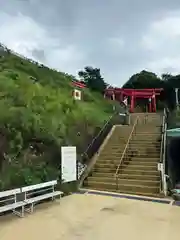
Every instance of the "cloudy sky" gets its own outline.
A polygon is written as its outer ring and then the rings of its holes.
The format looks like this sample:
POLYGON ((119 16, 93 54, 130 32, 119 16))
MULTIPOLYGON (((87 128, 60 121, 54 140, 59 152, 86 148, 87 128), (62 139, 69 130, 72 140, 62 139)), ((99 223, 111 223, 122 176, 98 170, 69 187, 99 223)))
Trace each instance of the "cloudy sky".
POLYGON ((143 69, 153 71, 160 75, 163 72, 177 73, 180 72, 180 0, 153 0, 149 1, 143 0, 41 0, 0 0, 0 42, 17 52, 24 55, 37 60, 51 67, 76 75, 79 70, 88 65, 100 68, 103 76, 107 82, 119 86, 126 82, 131 75, 143 69))

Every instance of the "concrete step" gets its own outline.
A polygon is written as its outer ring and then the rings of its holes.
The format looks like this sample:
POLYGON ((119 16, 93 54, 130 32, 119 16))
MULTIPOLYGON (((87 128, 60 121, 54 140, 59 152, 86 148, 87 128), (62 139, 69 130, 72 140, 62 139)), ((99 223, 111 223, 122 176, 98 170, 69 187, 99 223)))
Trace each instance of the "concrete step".
POLYGON ((116 163, 117 162, 121 159, 122 155, 122 153, 118 153, 120 154, 112 155, 113 154, 105 155, 100 155, 97 161, 97 162, 101 162, 101 163, 105 162, 109 163, 110 162, 116 163))
POLYGON ((107 142, 106 147, 105 145, 104 149, 111 148, 122 148, 123 149, 126 145, 128 140, 125 140, 127 141, 123 143, 121 142, 116 141, 118 142, 107 142))
POLYGON ((162 132, 148 131, 140 131, 142 130, 138 131, 137 127, 134 133, 134 135, 140 136, 139 135, 145 136, 143 135, 146 135, 152 137, 156 137, 162 134, 160 133, 162 132))
POLYGON ((150 162, 146 161, 135 161, 131 159, 130 161, 126 160, 124 161, 124 165, 128 165, 133 164, 139 166, 137 165, 144 166, 157 166, 159 161, 158 162, 154 161, 150 162))
POLYGON ((161 140, 161 136, 155 136, 151 137, 153 136, 143 135, 137 135, 139 136, 135 135, 137 136, 133 136, 132 140, 135 141, 140 141, 141 139, 141 141, 145 140, 147 142, 152 142, 150 143, 154 142, 159 141, 161 140))
POLYGON ((132 161, 137 161, 141 162, 139 161, 153 162, 159 162, 160 160, 159 156, 158 158, 150 157, 152 156, 144 157, 140 157, 142 156, 138 157, 134 156, 133 158, 132 156, 132 161))
POLYGON ((157 141, 153 142, 149 142, 145 140, 146 141, 140 140, 136 140, 132 139, 130 142, 130 145, 133 149, 133 147, 135 148, 139 147, 137 148, 159 148, 160 150, 161 146, 161 142, 155 142, 157 141))
MULTIPOLYGON (((147 139, 131 139, 130 142, 131 145, 134 146, 143 146, 141 147, 146 146, 161 146, 161 140, 159 141, 150 141, 147 139)), ((109 148, 114 147, 112 148, 117 148, 121 146, 126 146, 128 139, 127 140, 125 143, 117 142, 107 142, 107 143, 105 147, 105 148, 109 148)))
POLYGON ((104 178, 102 177, 109 178, 114 178, 115 177, 115 173, 105 172, 107 173, 101 172, 96 172, 95 171, 91 172, 92 173, 88 176, 97 177, 101 177, 104 178))
POLYGON ((129 134, 128 136, 124 136, 120 137, 121 136, 117 137, 113 136, 111 138, 110 137, 108 141, 111 142, 123 142, 127 139, 129 138, 129 134))
MULTIPOLYGON (((164 198, 164 196, 159 193, 155 194, 157 193, 147 193, 137 192, 135 193, 129 190, 127 193, 127 191, 112 189, 111 190, 107 189, 103 188, 105 189, 99 189, 94 187, 94 188, 92 189, 97 191, 112 192, 122 194, 127 194, 132 195, 143 196, 157 198, 162 198, 160 197, 164 198)), ((91 188, 85 187, 85 189, 87 189, 92 190, 91 188)))
MULTIPOLYGON (((131 141, 130 141, 129 145, 132 149, 136 148, 134 149, 138 148, 143 149, 145 148, 154 149, 154 148, 161 149, 161 144, 159 143, 149 143, 151 144, 144 142, 145 143, 141 142, 134 142, 133 140, 131 141)), ((124 149, 126 147, 127 141, 126 144, 120 144, 122 143, 116 144, 111 144, 107 143, 107 144, 103 150, 104 152, 107 148, 110 149, 108 148, 117 149, 117 148, 124 149)))
POLYGON ((119 140, 109 140, 106 145, 107 147, 107 145, 109 146, 112 145, 110 146, 116 145, 114 146, 122 145, 126 145, 126 144, 128 140, 128 138, 126 139, 123 140, 125 141, 119 140))
POLYGON ((154 148, 155 147, 160 149, 161 147, 161 142, 150 142, 139 140, 141 141, 134 140, 133 139, 130 143, 131 146, 136 148, 139 147, 144 148, 142 147, 146 148, 144 147, 150 147, 154 148))
MULTIPOLYGON (((135 145, 129 144, 127 149, 129 150, 127 151, 135 152, 133 151, 146 152, 148 151, 153 152, 159 152, 161 151, 161 147, 157 146, 159 147, 149 145, 145 146, 135 145)), ((116 153, 120 153, 123 152, 126 146, 120 146, 117 148, 112 148, 114 147, 105 148, 102 150, 101 155, 113 154, 114 156, 116 153)))
POLYGON ((153 129, 161 129, 162 127, 162 125, 157 123, 158 124, 153 124, 155 123, 151 124, 139 124, 135 126, 139 129, 141 129, 146 128, 147 130, 147 125, 153 129))
POLYGON ((120 158, 115 160, 109 159, 111 160, 98 159, 95 165, 98 164, 96 165, 100 164, 104 165, 108 164, 106 165, 111 164, 113 164, 118 165, 120 161, 121 157, 120 158))
MULTIPOLYGON (((161 158, 155 158, 154 161, 149 162, 145 162, 143 157, 142 160, 143 161, 133 161, 135 160, 131 157, 126 157, 128 156, 124 157, 123 158, 123 162, 125 165, 132 164, 136 164, 137 166, 140 165, 157 165, 159 163, 160 159, 161 158)), ((97 160, 95 165, 102 165, 111 164, 118 165, 121 160, 122 156, 118 157, 120 158, 101 158, 97 160)))
POLYGON ((118 139, 123 140, 124 138, 128 138, 130 134, 131 133, 125 134, 121 133, 123 134, 115 134, 113 133, 109 139, 109 140, 114 139, 118 139))
POLYGON ((114 162, 112 161, 108 163, 105 163, 107 164, 97 161, 94 167, 94 168, 98 169, 97 168, 101 169, 100 168, 102 169, 102 172, 104 168, 112 168, 110 169, 115 168, 116 169, 117 168, 119 163, 118 162, 114 162))
POLYGON ((159 130, 152 129, 149 127, 148 127, 145 129, 140 129, 136 127, 135 130, 135 135, 142 135, 147 134, 149 136, 161 135, 161 130, 157 129, 159 130))
MULTIPOLYGON (((126 162, 137 162, 139 164, 138 162, 145 162, 143 163, 147 162, 143 160, 146 159, 145 155, 143 156, 137 156, 137 154, 134 154, 133 156, 129 154, 130 155, 126 155, 128 154, 124 155, 124 157, 123 154, 120 154, 115 156, 110 155, 106 156, 100 156, 97 161, 97 163, 102 163, 100 164, 107 163, 115 163, 119 162, 122 157, 122 155, 123 157, 123 161, 126 162), (141 160, 139 161, 134 160, 136 161, 133 160, 135 159, 138 158, 141 160)), ((151 162, 155 162, 158 163, 160 160, 160 156, 156 157, 156 156, 151 156, 152 159, 154 157, 154 160, 151 162)), ((147 154, 146 156, 148 157, 147 154)))
POLYGON ((134 133, 135 136, 144 136, 145 135, 149 137, 157 137, 161 135, 161 132, 154 132, 150 131, 152 132, 138 131, 138 129, 136 129, 134 133))
POLYGON ((110 147, 116 148, 121 146, 121 148, 125 147, 127 143, 128 139, 127 139, 123 142, 118 141, 116 142, 107 142, 107 143, 105 147, 106 148, 112 148, 110 147))
POLYGON ((152 132, 153 133, 161 132, 162 130, 162 126, 160 127, 157 126, 157 124, 141 124, 143 125, 138 124, 140 125, 136 125, 135 130, 142 131, 150 133, 152 132))
POLYGON ((132 192, 135 194, 139 193, 146 194, 146 193, 157 194, 159 193, 159 185, 155 186, 150 186, 142 185, 132 185, 134 186, 127 184, 118 184, 118 185, 115 183, 95 182, 97 181, 87 181, 89 182, 85 182, 85 186, 92 189, 98 189, 102 190, 106 189, 111 190, 118 190, 119 192, 122 191, 127 193, 132 192))
POLYGON ((144 127, 138 126, 136 126, 135 131, 137 133, 146 133, 151 135, 159 133, 158 134, 161 132, 161 128, 156 127, 152 126, 153 127, 149 126, 144 127))
POLYGON ((129 150, 127 153, 128 156, 133 156, 131 155, 135 156, 150 157, 148 156, 153 157, 160 157, 160 151, 158 151, 154 152, 156 151, 152 152, 154 151, 151 152, 147 150, 148 151, 141 151, 138 149, 133 151, 129 150))
POLYGON ((115 128, 113 132, 113 135, 116 136, 120 136, 129 135, 130 134, 132 130, 132 126, 130 127, 128 128, 130 129, 125 129, 122 127, 119 129, 115 128))
MULTIPOLYGON (((119 173, 126 173, 129 171, 138 171, 139 173, 142 172, 146 171, 150 173, 153 172, 158 172, 157 167, 157 165, 152 166, 144 165, 139 165, 131 164, 127 165, 123 163, 120 167, 119 169, 119 173)), ((96 163, 93 169, 93 171, 100 172, 116 172, 117 167, 118 169, 118 164, 116 163, 112 163, 106 164, 96 163)))
MULTIPOLYGON (((149 157, 159 159, 160 157, 160 153, 159 151, 155 152, 146 151, 142 151, 136 152, 139 150, 135 151, 130 151, 130 150, 126 152, 125 156, 127 159, 136 157, 137 158, 144 158, 144 159, 149 157)), ((106 154, 100 154, 98 160, 102 161, 103 160, 112 160, 116 161, 118 159, 122 157, 123 152, 123 150, 121 154, 121 152, 115 154, 114 152, 114 154, 110 152, 106 154)))
MULTIPOLYGON (((160 176, 159 170, 158 172, 156 168, 156 170, 146 169, 141 169, 137 168, 139 169, 128 168, 124 168, 119 170, 119 174, 134 175, 147 175, 160 176)), ((109 172, 113 173, 113 171, 111 171, 108 169, 103 169, 104 174, 106 171, 106 173, 109 172)), ((95 171, 98 172, 100 171, 95 171)))
POLYGON ((122 174, 118 176, 120 177, 118 178, 123 179, 134 179, 143 181, 147 180, 154 181, 160 181, 160 176, 154 175, 136 175, 126 174, 122 174))
POLYGON ((127 151, 131 153, 137 153, 138 152, 144 154, 148 154, 148 155, 153 153, 153 154, 157 153, 155 154, 160 154, 160 149, 153 147, 155 148, 148 148, 150 147, 144 148, 131 148, 131 146, 130 146, 127 151))
POLYGON ((127 136, 131 133, 132 129, 132 126, 130 129, 126 129, 126 130, 122 128, 119 130, 118 130, 115 128, 113 132, 112 136, 127 136))
POLYGON ((152 187, 154 186, 155 187, 159 186, 159 180, 154 180, 142 179, 144 180, 140 179, 127 179, 129 178, 124 179, 120 178, 117 179, 114 177, 109 178, 105 177, 107 178, 93 177, 87 177, 89 178, 85 181, 88 185, 88 182, 99 182, 115 184, 117 183, 121 185, 131 185, 133 188, 133 186, 142 185, 146 187, 152 186, 152 187))
MULTIPOLYGON (((137 132, 137 131, 133 133, 134 138, 135 136, 142 137, 146 136, 150 138, 155 139, 158 137, 161 137, 161 133, 155 133, 155 134, 143 132, 141 133, 142 132, 137 132)), ((130 135, 129 133, 126 137, 125 135, 114 137, 116 136, 111 135, 113 136, 108 140, 114 140, 112 139, 118 140, 122 140, 123 142, 123 139, 128 139, 130 135)))
MULTIPOLYGON (((124 174, 120 174, 119 177, 121 179, 131 179, 142 180, 146 180, 159 181, 160 180, 160 176, 156 175, 140 175, 124 174)), ((98 178, 115 178, 115 174, 111 173, 102 173, 94 172, 90 175, 93 177, 98 178)))
POLYGON ((99 159, 116 159, 120 157, 124 152, 126 152, 126 156, 133 157, 140 155, 140 156, 144 156, 146 158, 150 157, 154 158, 154 156, 157 156, 158 159, 160 155, 160 151, 155 149, 154 150, 144 149, 141 150, 137 149, 132 150, 134 149, 122 149, 124 150, 116 151, 111 151, 103 152, 99 154, 99 159))
POLYGON ((138 150, 131 150, 131 149, 127 151, 127 155, 132 156, 132 155, 135 156, 139 156, 139 155, 148 157, 149 156, 153 157, 155 156, 159 157, 160 155, 160 151, 156 150, 158 151, 155 150, 153 151, 146 149, 142 150, 136 149, 138 150))
MULTIPOLYGON (((137 159, 136 158, 132 159, 130 157, 129 161, 128 159, 124 159, 124 163, 127 164, 131 162, 136 163, 138 165, 155 165, 155 164, 157 165, 159 161, 159 158, 155 159, 152 158, 148 159, 150 158, 144 159, 143 158, 137 159)), ((120 159, 119 158, 113 159, 111 158, 107 159, 103 159, 101 158, 97 160, 97 163, 105 164, 114 163, 119 163, 120 159)))
POLYGON ((139 141, 146 140, 144 141, 154 143, 160 141, 161 141, 161 136, 155 136, 151 137, 153 136, 143 135, 145 136, 141 135, 135 135, 137 136, 133 136, 132 140, 135 141, 139 141))
MULTIPOLYGON (((152 166, 144 165, 137 165, 132 163, 127 165, 123 163, 121 167, 124 171, 124 169, 132 170, 136 170, 149 171, 158 171, 157 169, 157 165, 152 166)), ((98 166, 100 166, 99 164, 98 166)))
POLYGON ((114 166, 111 168, 103 168, 95 167, 94 165, 93 172, 104 173, 108 173, 115 174, 116 173, 116 169, 118 169, 114 166))
MULTIPOLYGON (((152 151, 156 152, 160 152, 161 148, 162 147, 157 146, 145 145, 147 146, 135 145, 129 144, 128 147, 129 150, 132 151, 137 151, 135 150, 142 151, 146 151, 148 150, 154 152, 152 151)), ((126 146, 122 146, 120 145, 118 146, 107 146, 102 150, 101 155, 103 154, 104 155, 111 153, 116 153, 116 152, 118 153, 123 152, 126 146)))
POLYGON ((130 159, 139 158, 143 158, 144 159, 149 157, 157 159, 160 161, 160 153, 152 153, 146 152, 148 153, 135 153, 127 155, 126 154, 126 159, 130 160, 128 159, 132 158, 130 159))
POLYGON ((114 149, 111 151, 102 151, 99 155, 100 158, 105 156, 109 156, 111 159, 112 157, 111 156, 117 156, 121 155, 124 151, 124 149, 120 149, 119 151, 119 149, 115 150, 114 149))

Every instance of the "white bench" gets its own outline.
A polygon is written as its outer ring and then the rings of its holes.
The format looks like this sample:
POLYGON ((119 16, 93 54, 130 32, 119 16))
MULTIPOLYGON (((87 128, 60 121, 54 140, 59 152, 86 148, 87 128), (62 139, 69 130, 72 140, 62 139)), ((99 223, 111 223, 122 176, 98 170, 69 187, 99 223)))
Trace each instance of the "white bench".
POLYGON ((25 202, 23 201, 18 201, 17 203, 17 194, 19 194, 21 193, 21 189, 20 188, 18 189, 14 189, 0 192, 0 213, 5 213, 3 212, 11 211, 11 209, 13 213, 21 217, 25 216, 24 215, 24 210, 25 202), (21 208, 21 211, 19 212, 15 210, 19 208, 21 208))
POLYGON ((39 202, 43 200, 51 198, 53 201, 57 195, 58 196, 61 198, 63 192, 59 191, 55 191, 55 185, 57 185, 57 181, 55 180, 53 181, 51 181, 39 184, 33 185, 28 186, 21 188, 21 192, 24 193, 24 201, 25 205, 30 205, 30 208, 25 208, 24 210, 30 213, 32 213, 34 209, 34 205, 39 202), (33 196, 33 195, 37 195, 38 196, 33 196))

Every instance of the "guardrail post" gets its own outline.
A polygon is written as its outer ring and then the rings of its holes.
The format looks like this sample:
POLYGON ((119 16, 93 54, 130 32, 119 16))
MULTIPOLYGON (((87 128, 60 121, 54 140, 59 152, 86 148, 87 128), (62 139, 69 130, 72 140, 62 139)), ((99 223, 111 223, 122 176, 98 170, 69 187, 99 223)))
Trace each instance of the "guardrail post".
POLYGON ((167 128, 166 119, 166 115, 165 108, 163 112, 162 125, 162 130, 161 145, 160 162, 162 164, 162 168, 160 169, 161 175, 161 179, 162 183, 161 186, 161 191, 165 194, 163 195, 167 196, 167 186, 165 169, 166 165, 165 167, 166 159, 166 132, 167 128))

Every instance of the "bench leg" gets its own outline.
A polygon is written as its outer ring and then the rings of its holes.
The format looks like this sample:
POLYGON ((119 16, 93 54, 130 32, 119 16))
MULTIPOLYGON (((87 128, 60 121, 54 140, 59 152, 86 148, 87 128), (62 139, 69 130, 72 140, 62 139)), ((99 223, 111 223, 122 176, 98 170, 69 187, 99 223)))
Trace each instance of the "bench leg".
POLYGON ((14 214, 20 217, 24 217, 24 206, 22 206, 21 209, 21 211, 16 211, 16 209, 13 210, 13 214, 14 214))
POLYGON ((25 207, 23 205, 22 207, 22 217, 24 217, 24 211, 25 207))
POLYGON ((59 199, 61 200, 62 196, 60 193, 59 199))
POLYGON ((33 213, 34 207, 34 205, 33 202, 29 208, 25 208, 25 211, 28 213, 33 213))
MULTIPOLYGON (((56 200, 56 197, 58 196, 54 196, 50 199, 52 199, 52 201, 56 200)), ((62 195, 61 197, 61 193, 59 196, 59 199, 61 199, 62 195)))
POLYGON ((32 202, 31 207, 31 213, 33 213, 34 209, 34 204, 32 202))

